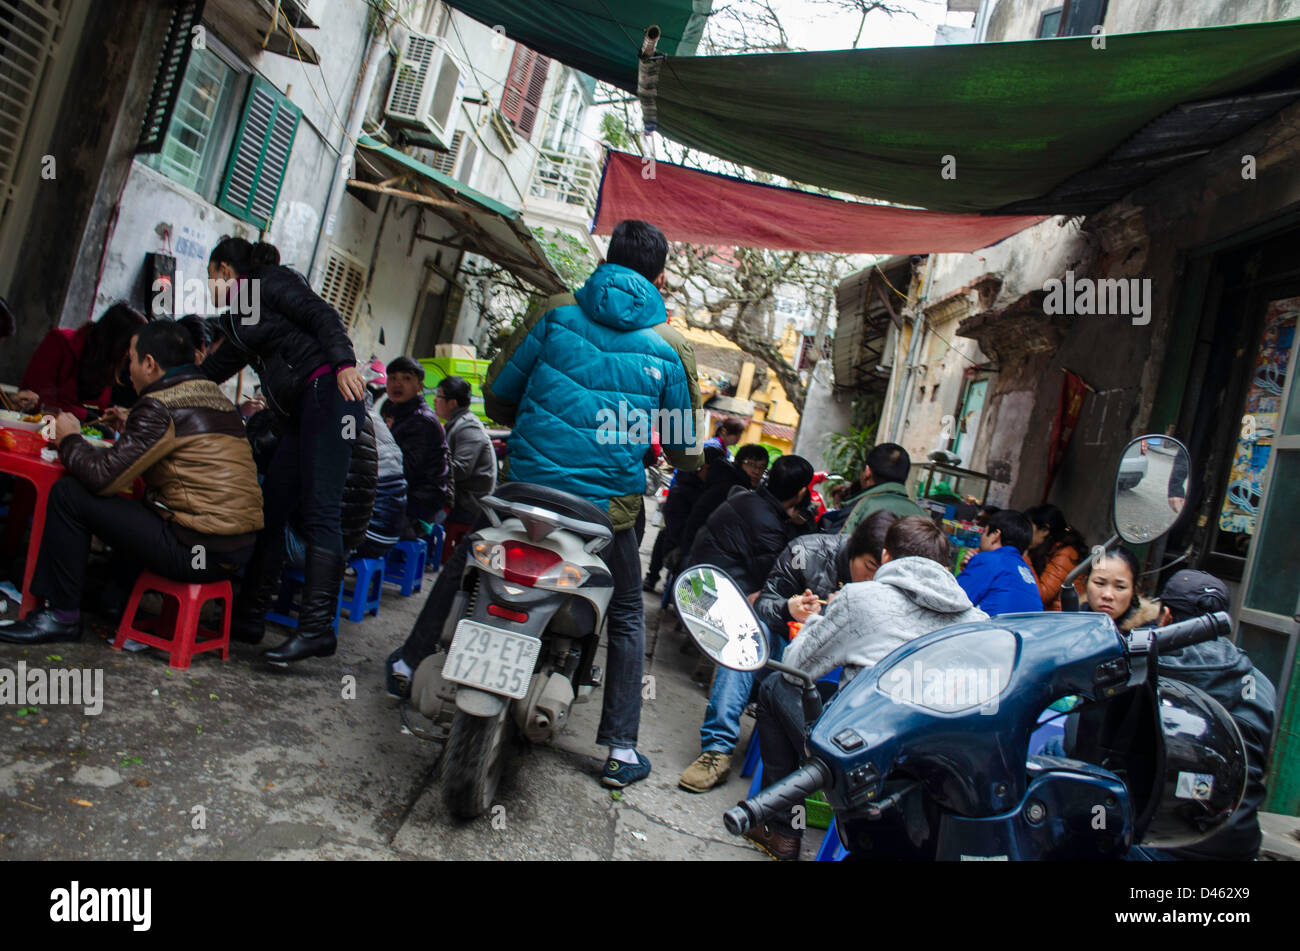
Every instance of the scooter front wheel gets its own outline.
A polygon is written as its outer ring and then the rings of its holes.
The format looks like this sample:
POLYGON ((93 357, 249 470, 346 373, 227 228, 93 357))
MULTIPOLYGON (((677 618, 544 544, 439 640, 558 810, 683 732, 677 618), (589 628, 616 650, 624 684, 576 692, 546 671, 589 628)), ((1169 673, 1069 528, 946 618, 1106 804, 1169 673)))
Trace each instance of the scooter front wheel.
POLYGON ((449 811, 458 819, 473 819, 489 810, 503 774, 508 748, 508 733, 512 721, 507 703, 494 717, 477 717, 458 710, 451 726, 442 768, 443 800, 449 811))

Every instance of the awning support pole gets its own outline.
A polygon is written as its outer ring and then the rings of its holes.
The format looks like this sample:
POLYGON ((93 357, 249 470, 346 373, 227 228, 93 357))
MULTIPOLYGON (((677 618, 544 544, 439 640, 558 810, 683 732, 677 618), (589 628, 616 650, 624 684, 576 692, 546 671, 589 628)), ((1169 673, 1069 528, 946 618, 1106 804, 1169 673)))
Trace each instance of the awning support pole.
POLYGON ((659 67, 666 57, 662 54, 656 53, 657 42, 661 34, 659 27, 651 24, 644 32, 643 44, 638 55, 638 67, 637 96, 641 103, 645 130, 647 134, 655 132, 657 128, 657 107, 656 102, 659 67))

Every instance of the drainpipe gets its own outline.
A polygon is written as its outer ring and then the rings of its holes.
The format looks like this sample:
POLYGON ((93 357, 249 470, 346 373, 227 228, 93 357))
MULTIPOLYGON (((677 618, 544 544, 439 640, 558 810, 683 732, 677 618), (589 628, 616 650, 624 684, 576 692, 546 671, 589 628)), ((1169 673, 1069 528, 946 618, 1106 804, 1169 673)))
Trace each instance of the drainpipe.
POLYGON ((890 440, 901 445, 901 426, 912 401, 912 382, 915 367, 922 351, 922 344, 926 331, 924 312, 924 304, 928 297, 930 286, 930 279, 935 255, 931 255, 927 260, 924 286, 914 313, 912 333, 903 380, 903 388, 897 399, 890 434, 890 440))
POLYGON ((318 231, 309 267, 309 282, 315 287, 324 258, 321 253, 324 237, 334 234, 335 216, 345 190, 346 178, 344 171, 353 159, 353 144, 361 133, 362 125, 378 71, 382 56, 378 55, 381 45, 386 46, 388 35, 377 28, 372 33, 361 64, 362 78, 354 89, 345 136, 341 143, 322 220, 322 224, 318 231))

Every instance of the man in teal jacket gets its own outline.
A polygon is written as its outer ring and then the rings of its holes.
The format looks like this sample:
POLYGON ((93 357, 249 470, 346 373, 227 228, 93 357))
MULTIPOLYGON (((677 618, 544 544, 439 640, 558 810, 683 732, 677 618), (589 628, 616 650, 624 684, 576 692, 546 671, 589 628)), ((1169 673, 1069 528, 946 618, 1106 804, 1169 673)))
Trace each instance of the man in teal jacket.
MULTIPOLYGON (((523 322, 490 367, 483 389, 486 411, 493 420, 511 425, 508 478, 570 492, 608 510, 616 537, 603 554, 615 582, 608 617, 608 642, 602 715, 596 742, 610 747, 601 782, 619 789, 650 774, 650 761, 636 750, 640 715, 645 632, 640 557, 633 527, 643 498, 644 474, 642 459, 656 425, 664 452, 675 466, 692 471, 700 464, 702 435, 696 432, 699 392, 693 349, 668 323, 661 293, 668 243, 658 227, 631 219, 614 228, 606 259, 578 292, 550 298, 523 322)), ((465 561, 459 545, 403 649, 390 660, 390 672, 400 674, 431 652, 445 620, 450 601, 439 596, 439 588, 458 588, 465 561)))

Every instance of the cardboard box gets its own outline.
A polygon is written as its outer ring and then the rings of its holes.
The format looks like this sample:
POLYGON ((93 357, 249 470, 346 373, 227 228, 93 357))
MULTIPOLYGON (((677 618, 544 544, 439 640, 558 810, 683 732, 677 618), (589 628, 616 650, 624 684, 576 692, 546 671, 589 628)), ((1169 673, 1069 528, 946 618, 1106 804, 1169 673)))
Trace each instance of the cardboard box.
POLYGON ((435 352, 434 356, 437 358, 455 358, 467 360, 472 360, 476 359, 476 353, 473 348, 466 345, 450 344, 439 344, 435 346, 435 352))

